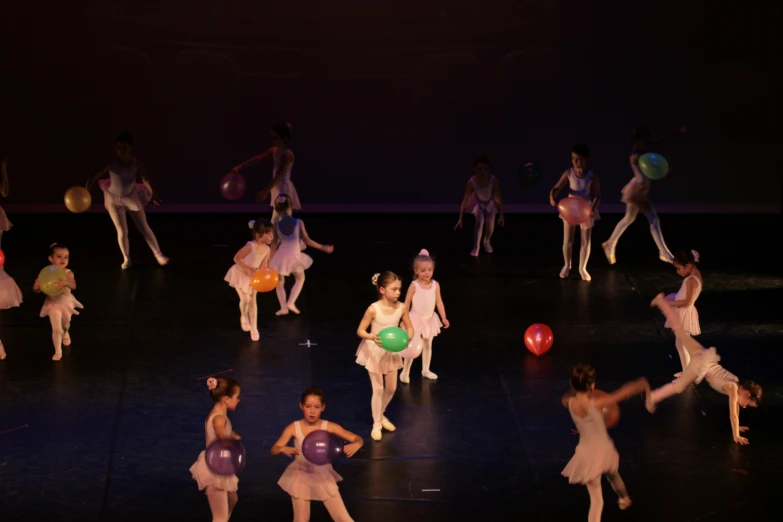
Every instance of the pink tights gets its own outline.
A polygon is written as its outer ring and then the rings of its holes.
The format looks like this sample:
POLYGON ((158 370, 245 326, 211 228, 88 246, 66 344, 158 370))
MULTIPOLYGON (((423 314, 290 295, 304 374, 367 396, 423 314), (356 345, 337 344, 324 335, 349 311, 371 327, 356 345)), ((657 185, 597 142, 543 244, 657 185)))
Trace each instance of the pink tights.
POLYGON ((206 489, 206 493, 212 514, 212 522, 227 522, 229 519, 234 508, 238 501, 238 496, 236 491, 231 492, 219 489, 209 485, 206 489))
MULTIPOLYGON (((354 522, 350 516, 339 493, 334 496, 322 502, 323 503, 333 521, 336 522, 354 522)), ((309 500, 292 497, 292 501, 294 514, 293 522, 309 522, 310 518, 310 507, 311 501, 309 500)))
POLYGON ((377 373, 368 372, 370 376, 373 391, 371 402, 371 408, 374 424, 374 428, 380 429, 382 419, 383 415, 395 392, 397 387, 397 379, 398 377, 397 370, 393 370, 384 375, 377 373))
MULTIPOLYGON (((591 502, 588 517, 588 522, 600 522, 604 504, 602 490, 601 477, 594 479, 586 484, 591 502)), ((624 483, 618 472, 612 475, 607 475, 607 478, 612 488, 621 500, 628 499, 628 494, 624 483)))

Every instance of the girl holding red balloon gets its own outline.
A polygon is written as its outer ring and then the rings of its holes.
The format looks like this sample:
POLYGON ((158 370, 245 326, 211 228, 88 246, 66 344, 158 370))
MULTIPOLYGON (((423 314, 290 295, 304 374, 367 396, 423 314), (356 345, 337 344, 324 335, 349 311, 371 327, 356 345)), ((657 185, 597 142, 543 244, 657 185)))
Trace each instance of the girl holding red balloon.
MULTIPOLYGON (((630 137, 633 147, 633 151, 630 157, 630 165, 634 175, 632 179, 622 190, 622 202, 626 204, 626 213, 616 226, 610 238, 602 244, 603 249, 609 263, 616 264, 615 250, 617 243, 624 232, 635 220, 640 212, 646 217, 650 225, 650 232, 659 251, 659 257, 662 261, 670 263, 673 261, 673 256, 664 241, 657 213, 648 199, 650 187, 650 178, 639 168, 639 158, 647 152, 650 143, 660 144, 679 134, 684 134, 687 130, 687 126, 683 125, 678 131, 658 140, 651 140, 651 133, 647 127, 637 127, 632 130, 630 137)), ((668 170, 667 166, 657 174, 652 174, 656 180, 664 176, 668 170)))
POLYGON ((356 353, 356 362, 366 368, 370 377, 372 388, 371 408, 373 420, 373 428, 371 432, 371 438, 376 441, 380 441, 382 437, 382 428, 392 432, 397 429, 384 414, 397 388, 397 371, 403 367, 403 361, 398 349, 392 351, 384 348, 379 333, 386 328, 396 328, 402 322, 408 339, 413 338, 414 332, 407 305, 399 302, 402 282, 401 278, 393 272, 387 271, 373 276, 372 283, 377 289, 380 299, 369 306, 364 315, 357 330, 357 334, 362 340, 356 353), (366 331, 371 326, 371 332, 366 331))
POLYGON ((599 177, 590 168, 590 152, 588 146, 584 144, 578 144, 573 147, 571 155, 572 168, 564 172, 550 192, 550 204, 559 208, 560 216, 563 221, 563 246, 564 266, 560 273, 560 277, 565 279, 569 276, 572 265, 572 253, 576 227, 580 226, 581 232, 579 274, 584 281, 590 281, 591 277, 586 268, 591 249, 591 237, 592 229, 596 221, 600 220, 598 209, 601 197, 599 177), (555 198, 567 183, 569 187, 569 197, 556 205, 555 198))
POLYGON ((258 341, 260 337, 257 326, 257 304, 256 300, 257 290, 251 286, 251 279, 257 270, 268 265, 270 250, 269 246, 273 239, 273 227, 271 223, 265 220, 255 220, 248 223, 253 238, 234 255, 234 264, 227 273, 224 279, 229 285, 236 290, 239 297, 240 319, 240 325, 243 332, 250 332, 251 341, 258 341))
POLYGON ((286 315, 290 312, 297 314, 301 313, 295 304, 302 290, 305 279, 305 271, 313 264, 313 259, 308 255, 302 252, 302 243, 330 255, 334 250, 333 245, 322 245, 312 240, 307 233, 304 223, 300 220, 291 216, 293 202, 288 194, 280 194, 274 201, 276 214, 280 217, 275 224, 275 230, 280 243, 271 260, 269 266, 279 274, 279 281, 276 288, 280 309, 275 315, 286 315), (286 299, 285 286, 285 276, 294 275, 295 282, 288 297, 286 299))
POLYGON ((418 356, 418 351, 422 356, 422 376, 428 379, 435 380, 439 377, 429 369, 432 356, 432 344, 434 337, 440 333, 441 327, 448 328, 450 324, 446 317, 445 308, 441 295, 439 283, 432 279, 434 268, 434 261, 426 249, 422 249, 414 261, 414 272, 416 277, 409 287, 405 300, 405 305, 410 311, 411 320, 416 336, 410 346, 414 351, 411 357, 406 357, 406 353, 400 353, 404 361, 404 366, 400 376, 400 381, 404 383, 410 383, 410 371, 414 359, 418 356), (442 319, 435 312, 436 307, 442 319), (421 350, 416 346, 421 343, 421 350))
POLYGON ((196 462, 191 466, 190 471, 194 480, 196 480, 200 491, 205 490, 214 521, 227 522, 237 502, 238 479, 234 473, 218 474, 209 467, 207 452, 216 441, 224 441, 241 440, 240 436, 232 430, 232 426, 228 416, 228 411, 235 411, 239 403, 240 387, 237 381, 232 378, 222 377, 218 378, 210 377, 207 381, 207 387, 215 404, 205 423, 206 446, 208 450, 201 452, 196 462))
POLYGON ((52 328, 52 337, 55 353, 51 360, 59 361, 62 357, 62 346, 71 346, 70 327, 71 317, 78 314, 77 308, 83 309, 83 305, 75 299, 71 291, 76 289, 75 274, 67 268, 69 261, 69 249, 61 244, 55 243, 50 246, 50 254, 48 258, 51 265, 43 270, 36 279, 32 289, 37 293, 44 292, 47 297, 41 310, 40 317, 49 317, 52 328))
POLYGON ((88 181, 87 186, 88 192, 94 182, 108 174, 109 179, 99 181, 99 185, 104 194, 105 206, 117 230, 118 241, 123 258, 122 269, 127 270, 131 265, 127 218, 128 213, 161 266, 167 265, 169 260, 162 252, 155 235, 147 223, 144 207, 151 202, 155 205, 159 205, 160 201, 155 195, 150 183, 146 169, 140 160, 132 155, 133 137, 126 131, 117 136, 115 146, 115 159, 111 164, 88 181), (136 183, 139 178, 142 183, 136 183))
MULTIPOLYGON (((619 455, 609 435, 602 410, 616 408, 618 403, 640 394, 649 394, 650 387, 646 379, 642 378, 624 385, 610 394, 600 393, 595 388, 595 371, 591 366, 579 364, 572 369, 570 380, 573 390, 563 397, 562 403, 568 410, 580 436, 574 455, 561 474, 568 478, 570 484, 582 484, 587 487, 591 503, 587 522, 600 522, 603 508, 603 500, 601 478, 606 475, 612 487, 619 497, 618 502, 620 509, 628 509, 631 505, 631 500, 619 473, 619 455)), ((619 418, 619 409, 614 416, 619 418)))
POLYGON ((363 439, 358 435, 346 430, 337 424, 321 420, 321 415, 325 408, 325 396, 320 388, 310 387, 302 394, 299 406, 305 416, 302 420, 296 421, 287 426, 271 450, 271 454, 276 456, 281 454, 294 458, 293 462, 288 466, 278 482, 281 488, 291 496, 295 522, 306 522, 310 520, 310 501, 322 501, 334 522, 353 522, 345 506, 338 489, 337 482, 342 481, 342 477, 334 471, 331 461, 342 453, 351 458, 363 445, 363 439), (307 444, 310 438, 324 434, 323 442, 315 447, 307 444), (288 446, 292 438, 295 446, 288 446), (342 448, 342 441, 350 441, 342 448), (322 454, 324 445, 328 454, 322 454))
POLYGON ((291 180, 291 174, 295 156, 288 146, 291 139, 291 123, 276 123, 270 130, 272 145, 267 151, 244 162, 232 169, 232 173, 238 174, 241 169, 258 163, 271 156, 273 160, 273 173, 272 180, 268 186, 257 195, 256 201, 264 201, 271 193, 270 205, 273 209, 272 222, 276 223, 282 216, 276 209, 275 202, 280 194, 287 194, 291 200, 292 204, 289 213, 294 209, 299 210, 301 206, 296 189, 291 180))
POLYGON ((491 160, 487 155, 481 154, 474 160, 473 167, 474 174, 467 182, 463 199, 460 207, 459 218, 454 230, 461 229, 463 216, 466 210, 475 216, 473 248, 470 255, 475 257, 479 256, 479 248, 482 244, 485 252, 492 253, 491 239, 494 231, 496 217, 499 213, 498 224, 504 226, 503 202, 498 178, 491 174, 491 160))

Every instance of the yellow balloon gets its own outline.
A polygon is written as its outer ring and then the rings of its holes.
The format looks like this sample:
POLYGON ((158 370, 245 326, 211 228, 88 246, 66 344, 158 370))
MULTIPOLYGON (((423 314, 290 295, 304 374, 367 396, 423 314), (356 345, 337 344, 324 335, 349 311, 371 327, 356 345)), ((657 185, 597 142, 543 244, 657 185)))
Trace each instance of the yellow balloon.
POLYGON ((55 296, 59 295, 63 292, 63 288, 57 288, 57 283, 62 280, 67 280, 68 277, 66 272, 61 266, 51 265, 42 270, 39 274, 38 279, 41 291, 47 295, 51 296, 55 296))
POLYGON ((91 196, 85 187, 75 186, 68 189, 65 194, 64 199, 66 207, 73 213, 82 213, 89 209, 91 205, 91 196))

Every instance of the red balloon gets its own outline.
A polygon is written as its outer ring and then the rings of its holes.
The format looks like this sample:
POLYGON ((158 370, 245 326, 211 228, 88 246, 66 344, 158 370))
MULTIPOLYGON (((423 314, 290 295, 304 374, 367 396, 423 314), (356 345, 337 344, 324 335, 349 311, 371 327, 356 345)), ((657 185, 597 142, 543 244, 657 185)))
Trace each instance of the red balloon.
POLYGON ((5 262, 5 256, 2 250, 0 250, 0 267, 3 267, 5 262))
POLYGON ((549 351, 553 343, 553 331, 546 325, 538 323, 529 326, 524 335, 524 342, 529 351, 538 356, 539 356, 549 351))
POLYGON ((573 225, 579 225, 588 221, 593 215, 591 202, 578 197, 568 197, 561 200, 558 204, 558 209, 564 220, 573 225))
MULTIPOLYGON (((620 409, 618 404, 616 403, 602 407, 602 413, 606 427, 611 428, 617 425, 620 419, 620 409)), ((596 389, 594 389, 592 394, 595 398, 608 395, 606 392, 596 389)))
POLYGON ((220 188, 222 195, 227 199, 233 201, 239 199, 244 195, 246 188, 246 183, 244 177, 240 174, 232 172, 224 176, 221 181, 220 188))

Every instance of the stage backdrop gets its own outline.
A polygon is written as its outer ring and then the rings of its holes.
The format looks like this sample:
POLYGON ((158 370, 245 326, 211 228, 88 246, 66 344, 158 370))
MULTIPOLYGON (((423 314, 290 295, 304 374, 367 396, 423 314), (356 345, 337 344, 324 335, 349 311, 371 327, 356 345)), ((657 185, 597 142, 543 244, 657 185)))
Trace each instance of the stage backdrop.
MULTIPOLYGON (((779 209, 781 189, 779 176, 780 104, 772 74, 776 63, 769 37, 781 16, 778 4, 745 2, 726 11, 704 2, 581 2, 561 0, 487 0, 280 2, 252 0, 78 0, 74 2, 20 2, 5 8, 2 86, 6 103, 0 149, 10 155, 11 197, 3 203, 18 209, 61 203, 65 188, 80 183, 107 163, 117 131, 129 130, 161 196, 168 204, 201 206, 223 204, 217 182, 232 166, 268 148, 268 128, 277 120, 293 124, 294 180, 305 207, 415 205, 448 208, 458 205, 475 156, 483 151, 492 157, 508 204, 547 204, 547 191, 569 164, 572 144, 589 143, 607 203, 619 203, 619 191, 630 176, 628 132, 636 125, 647 125, 655 135, 667 134, 687 122, 690 131, 660 149, 673 166, 668 178, 653 185, 653 199, 663 207, 779 209), (535 186, 522 186, 516 178, 519 167, 533 159, 543 165, 544 177, 535 186)), ((269 162, 245 171, 250 186, 244 204, 271 179, 269 162)))

